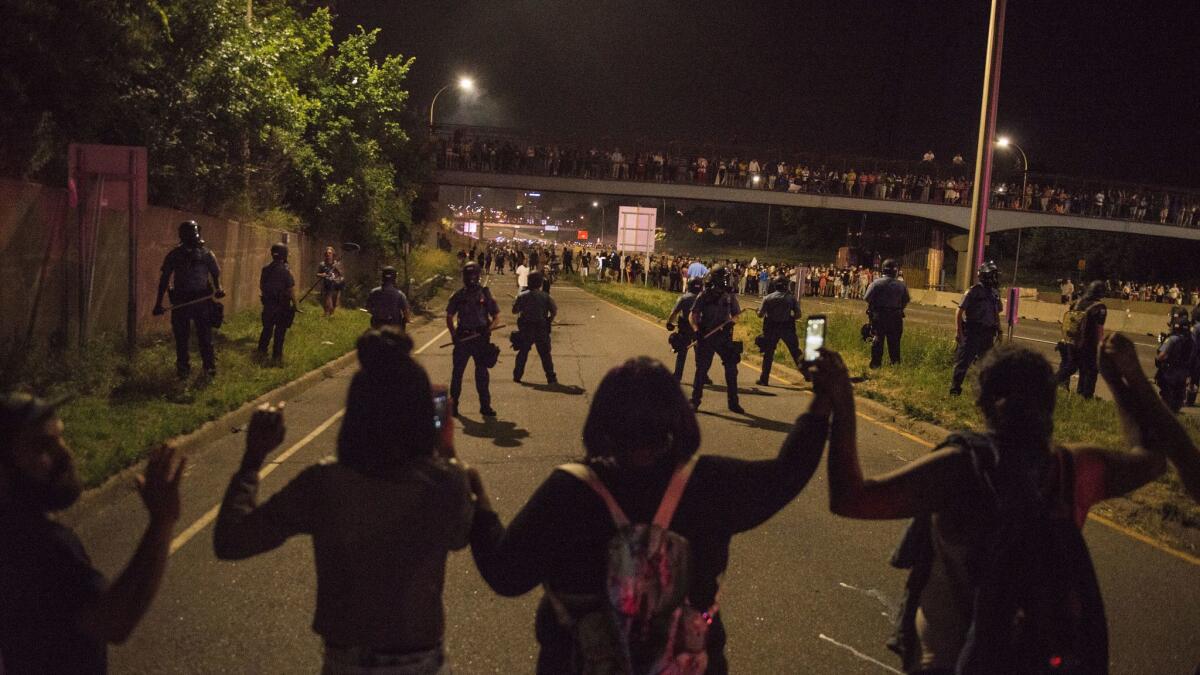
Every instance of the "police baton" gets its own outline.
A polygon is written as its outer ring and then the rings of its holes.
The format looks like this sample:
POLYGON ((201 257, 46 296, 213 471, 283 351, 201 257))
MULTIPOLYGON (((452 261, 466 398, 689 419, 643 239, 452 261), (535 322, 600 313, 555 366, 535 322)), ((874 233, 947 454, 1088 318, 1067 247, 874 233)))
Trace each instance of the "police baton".
POLYGON ((697 338, 687 346, 690 348, 702 341, 707 339, 724 329, 724 327, 735 322, 736 317, 732 317, 701 337, 697 338))
POLYGON ((313 283, 310 287, 301 297, 297 302, 297 304, 303 303, 308 296, 315 288, 319 284, 323 281, 329 278, 327 275, 318 275, 317 281, 313 283))
POLYGON ((210 294, 205 296, 181 303, 176 304, 168 307, 162 308, 164 313, 192 305, 215 298, 215 294, 210 294))
MULTIPOLYGON (((459 344, 472 340, 484 335, 484 333, 476 333, 457 342, 459 344)), ((439 349, 456 345, 456 342, 452 341, 451 342, 438 346, 439 349)), ((489 330, 489 334, 492 331, 507 327, 505 324, 501 324, 489 330)))

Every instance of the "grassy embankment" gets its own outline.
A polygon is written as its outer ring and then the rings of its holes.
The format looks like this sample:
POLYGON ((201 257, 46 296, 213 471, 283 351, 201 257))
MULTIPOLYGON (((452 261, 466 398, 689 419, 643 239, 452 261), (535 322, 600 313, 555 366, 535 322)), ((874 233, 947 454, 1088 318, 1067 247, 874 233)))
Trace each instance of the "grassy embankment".
MULTIPOLYGON (((947 395, 953 361, 954 341, 947 329, 908 324, 903 335, 904 363, 897 367, 888 366, 876 371, 869 371, 869 344, 862 342, 858 331, 866 318, 857 313, 836 310, 828 314, 826 345, 842 354, 852 375, 869 375, 866 381, 855 385, 857 395, 880 402, 897 411, 903 418, 934 424, 944 428, 980 428, 983 422, 973 402, 973 384, 969 381, 961 398, 947 395)), ((1200 554, 1200 508, 1183 491, 1178 476, 1173 469, 1158 480, 1126 498, 1106 502, 1095 511, 1169 542, 1179 549, 1200 554)), ((1116 411, 1112 401, 1088 400, 1060 391, 1055 414, 1055 435, 1059 442, 1124 447, 1116 411)), ((664 320, 674 306, 675 294, 656 289, 619 284, 591 282, 581 286, 596 295, 664 320)), ((735 338, 744 342, 747 355, 757 356, 752 341, 762 330, 761 319, 747 310, 735 325, 735 338)), ((777 365, 790 363, 790 356, 780 343, 775 356, 777 365)), ((1192 421, 1184 421, 1194 438, 1200 439, 1200 431, 1192 421)))
MULTIPOLYGON (((95 486, 122 469, 140 460, 151 446, 188 432, 352 350, 357 339, 369 324, 368 315, 351 306, 340 309, 329 320, 311 295, 287 335, 283 365, 267 365, 255 353, 261 326, 257 309, 227 315, 225 324, 215 335, 218 375, 210 382, 198 375, 202 367, 192 338, 192 378, 182 382, 174 376, 174 343, 168 332, 147 338, 132 359, 125 354, 120 336, 104 336, 93 339, 85 353, 32 353, 26 358, 20 388, 46 395, 74 394, 74 398, 60 410, 79 471, 87 487, 95 486)), ((457 266, 453 256, 439 251, 423 251, 413 255, 414 278, 425 279, 437 273, 452 274, 457 266)), ((170 317, 162 317, 165 327, 170 317)))

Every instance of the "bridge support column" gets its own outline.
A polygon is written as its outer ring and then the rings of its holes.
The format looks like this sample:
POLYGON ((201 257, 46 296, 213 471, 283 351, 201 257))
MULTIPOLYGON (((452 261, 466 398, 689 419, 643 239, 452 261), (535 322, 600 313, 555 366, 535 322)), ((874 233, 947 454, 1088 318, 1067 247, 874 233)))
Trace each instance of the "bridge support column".
POLYGON ((932 227, 931 232, 931 238, 927 254, 928 288, 940 288, 944 262, 944 246, 945 240, 944 231, 939 227, 932 227))

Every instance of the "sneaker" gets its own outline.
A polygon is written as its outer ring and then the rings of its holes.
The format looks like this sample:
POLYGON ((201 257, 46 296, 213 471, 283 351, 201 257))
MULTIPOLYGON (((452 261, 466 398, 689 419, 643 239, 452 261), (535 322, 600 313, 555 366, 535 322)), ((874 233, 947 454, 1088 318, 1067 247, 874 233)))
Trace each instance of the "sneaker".
POLYGON ((522 375, 520 375, 515 372, 514 371, 513 377, 513 381, 516 383, 521 383, 522 375))
POLYGON ((737 403, 732 403, 727 407, 730 411, 736 414, 746 414, 744 409, 737 403))
POLYGON ((554 376, 549 376, 547 379, 547 384, 550 385, 557 385, 558 381, 556 377, 554 376))
POLYGON ((760 379, 756 380, 756 384, 760 386, 769 386, 769 381, 765 378, 758 378, 760 379))
POLYGON ((691 407, 694 411, 698 411, 700 407, 700 401, 695 400, 691 400, 690 403, 691 407))
POLYGON ((485 417, 496 417, 497 414, 496 411, 489 406, 483 406, 480 410, 480 414, 485 417))

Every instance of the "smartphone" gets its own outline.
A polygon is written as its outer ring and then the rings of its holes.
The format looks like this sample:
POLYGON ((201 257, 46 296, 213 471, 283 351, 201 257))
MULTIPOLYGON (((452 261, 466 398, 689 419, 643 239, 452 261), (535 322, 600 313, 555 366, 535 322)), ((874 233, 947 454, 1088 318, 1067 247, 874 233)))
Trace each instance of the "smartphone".
POLYGON ((445 387, 433 384, 431 393, 434 406, 434 425, 438 438, 436 451, 437 455, 449 459, 455 457, 454 444, 454 427, 451 415, 451 400, 445 387))
POLYGON ((825 315, 812 315, 807 319, 806 326, 806 333, 804 349, 804 358, 805 362, 815 362, 819 357, 819 350, 824 347, 826 328, 826 319, 825 315))

